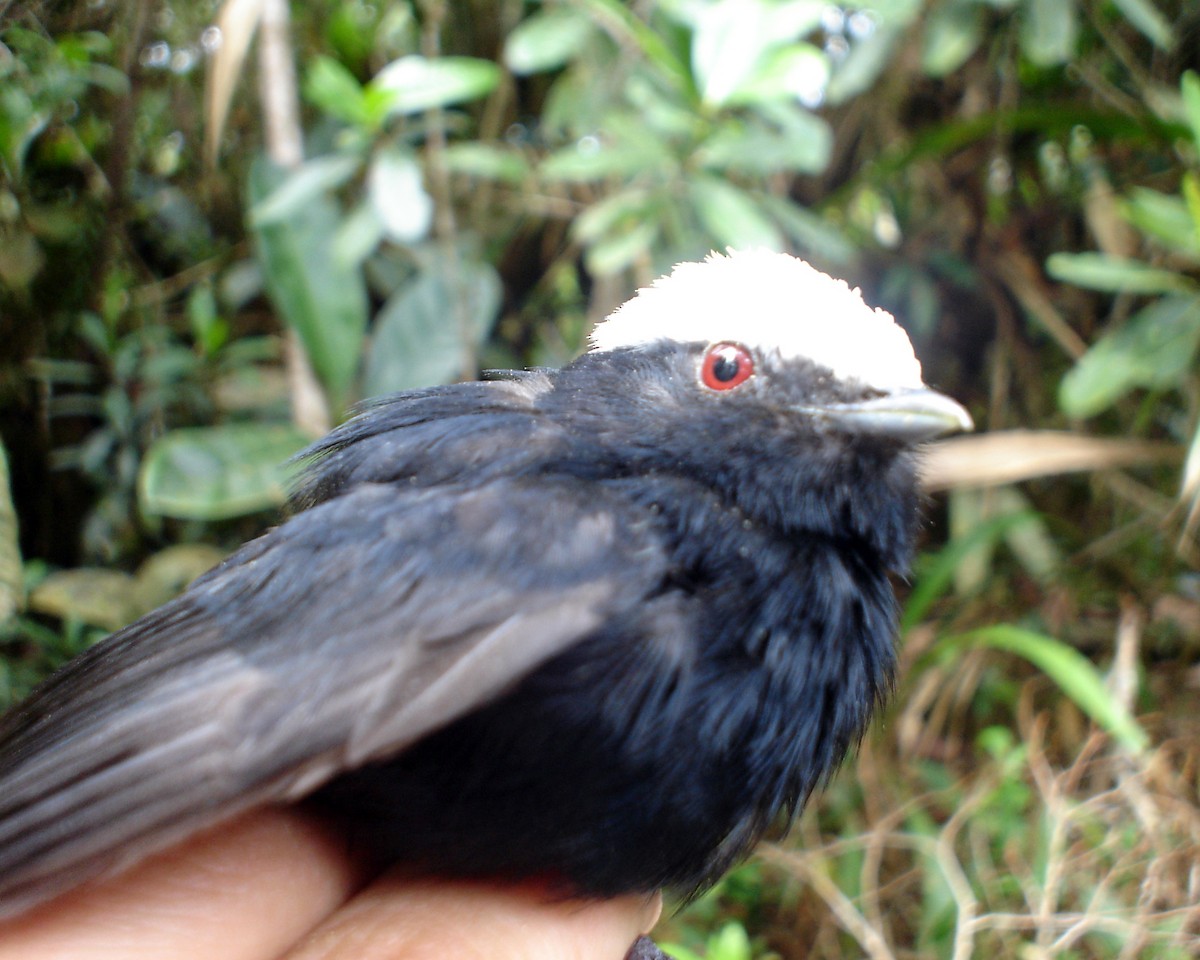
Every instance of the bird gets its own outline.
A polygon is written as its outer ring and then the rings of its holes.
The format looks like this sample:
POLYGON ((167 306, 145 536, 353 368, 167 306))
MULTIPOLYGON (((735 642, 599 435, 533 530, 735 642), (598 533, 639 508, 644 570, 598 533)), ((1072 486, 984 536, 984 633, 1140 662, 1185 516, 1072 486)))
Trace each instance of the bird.
POLYGON ((892 685, 898 612, 893 580, 907 573, 920 521, 919 456, 926 440, 973 427, 965 407, 925 385, 909 336, 888 312, 867 306, 861 292, 786 253, 732 250, 678 265, 598 323, 586 352, 560 368, 517 371, 375 399, 309 449, 285 519, 194 582, 184 593, 80 654, 0 720, 0 915, 11 916, 257 807, 288 803, 330 819, 371 862, 456 878, 548 878, 566 894, 597 898, 667 889, 686 897, 708 888, 763 837, 787 826, 858 739, 892 685))

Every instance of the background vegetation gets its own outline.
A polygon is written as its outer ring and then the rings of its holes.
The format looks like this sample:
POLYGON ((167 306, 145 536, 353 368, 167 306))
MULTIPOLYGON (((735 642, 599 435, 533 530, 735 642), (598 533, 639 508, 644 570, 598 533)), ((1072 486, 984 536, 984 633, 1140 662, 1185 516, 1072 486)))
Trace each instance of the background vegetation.
POLYGON ((324 0, 287 8, 278 0, 0 3, 0 699, 11 702, 61 659, 167 598, 229 548, 269 523, 287 481, 278 464, 368 394, 474 375, 479 368, 562 363, 580 348, 590 323, 670 263, 731 245, 787 248, 860 285, 911 329, 930 381, 968 402, 987 436, 940 448, 930 459, 933 523, 908 593, 901 674, 894 706, 794 833, 667 924, 679 957, 1193 957, 1200 946, 1199 552, 1196 545, 1200 316, 1200 84, 1200 7, 1185 0, 889 0, 843 5, 805 0, 324 0))

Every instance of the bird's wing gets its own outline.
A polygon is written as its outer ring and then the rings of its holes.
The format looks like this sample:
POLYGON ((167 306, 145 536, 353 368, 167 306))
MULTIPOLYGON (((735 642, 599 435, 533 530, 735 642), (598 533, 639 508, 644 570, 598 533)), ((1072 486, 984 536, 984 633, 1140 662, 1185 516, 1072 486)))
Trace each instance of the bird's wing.
POLYGON ((643 597, 662 578, 663 558, 645 518, 611 503, 595 488, 504 480, 481 487, 411 488, 370 483, 306 511, 241 550, 175 601, 132 624, 72 663, 0 724, 0 914, 13 912, 92 876, 107 872, 253 805, 302 796, 343 770, 396 753, 427 734, 498 696, 534 669, 643 597))

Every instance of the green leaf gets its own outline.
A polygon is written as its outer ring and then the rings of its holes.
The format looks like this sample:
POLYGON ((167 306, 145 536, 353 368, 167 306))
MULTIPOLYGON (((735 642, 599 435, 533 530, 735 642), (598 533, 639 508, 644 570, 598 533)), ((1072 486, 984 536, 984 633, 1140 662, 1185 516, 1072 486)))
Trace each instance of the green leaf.
POLYGON ((658 943, 659 948, 672 960, 708 960, 700 954, 680 944, 667 942, 665 943, 658 943))
MULTIPOLYGON (((342 220, 339 207, 328 197, 318 196, 308 204, 271 223, 254 225, 253 235, 266 289, 286 323, 298 333, 313 368, 328 394, 331 408, 339 411, 347 404, 358 364, 368 316, 367 291, 361 274, 354 265, 341 262, 332 252, 332 245, 342 220)), ((249 183, 251 205, 268 194, 280 171, 260 162, 252 168, 249 183)))
POLYGON ((595 276, 611 276, 627 268, 650 250, 659 232, 658 224, 653 222, 637 223, 624 231, 611 233, 595 241, 586 249, 584 259, 589 273, 595 276))
POLYGON ((1192 222, 1194 235, 1200 239, 1200 175, 1195 171, 1189 170, 1184 173, 1181 184, 1181 191, 1185 205, 1192 222))
POLYGON ((700 220, 721 246, 739 249, 760 249, 782 250, 784 245, 781 232, 762 210, 754 197, 742 189, 716 177, 696 176, 689 181, 689 194, 700 220))
POLYGON ((260 264, 250 255, 243 259, 232 262, 225 268, 218 282, 219 298, 224 309, 231 313, 236 313, 253 299, 263 293, 263 279, 260 264))
POLYGON ((632 223, 647 219, 645 215, 650 204, 650 193, 646 189, 631 187, 614 193, 585 209, 571 224, 572 236, 582 244, 587 245, 610 233, 620 225, 632 223))
POLYGON ((762 70, 766 58, 775 48, 791 42, 820 25, 825 5, 815 2, 770 2, 766 0, 718 0, 695 8, 692 63, 698 89, 704 102, 717 106, 725 104, 749 79, 762 70))
POLYGON ((984 550, 990 550, 1006 536, 1009 531, 1021 524, 1036 520, 1036 515, 1025 513, 1021 514, 1005 514, 973 525, 965 534, 953 538, 937 554, 921 556, 913 586, 901 616, 901 631, 907 631, 924 619, 934 603, 950 589, 960 565, 970 556, 984 550))
POLYGON ((559 69, 564 66, 580 53, 594 29, 590 20, 575 9, 559 7, 537 11, 514 28, 506 38, 503 54, 504 63, 514 74, 525 75, 559 69))
POLYGON ((1102 411, 1135 387, 1162 389, 1176 386, 1189 374, 1200 339, 1200 296, 1170 296, 1149 305, 1131 317, 1122 328, 1099 339, 1065 376, 1059 388, 1059 406, 1069 417, 1088 417, 1102 411))
POLYGON ((1072 647, 1050 636, 1009 625, 995 625, 964 634, 945 638, 934 649, 945 651, 961 648, 991 648, 1011 653, 1026 659, 1052 679, 1075 704, 1128 750, 1141 753, 1150 742, 1145 732, 1119 701, 1113 698, 1094 664, 1072 647))
POLYGON ((828 55, 811 44, 797 42, 777 50, 760 60, 758 68, 733 90, 725 101, 731 105, 755 104, 775 101, 786 102, 798 101, 807 106, 814 107, 823 101, 830 77, 831 68, 828 55))
POLYGON ((388 238, 397 243, 416 243, 427 234, 433 219, 434 205, 424 186, 421 168, 411 153, 396 147, 385 147, 374 156, 369 167, 367 182, 369 201, 388 238))
POLYGON ((300 212, 314 202, 324 198, 333 190, 349 181, 361 166, 361 160, 358 156, 334 154, 305 161, 287 174, 279 185, 252 205, 249 214, 250 226, 258 227, 279 223, 300 212))
POLYGON ((305 95, 309 101, 331 115, 358 126, 370 126, 372 120, 363 87, 354 75, 339 62, 329 57, 319 55, 307 73, 305 85, 305 95))
POLYGON ((586 10, 588 18, 611 35, 624 47, 630 42, 638 48, 659 77, 677 90, 691 92, 691 77, 686 65, 676 56, 672 45, 667 42, 664 35, 639 18, 622 0, 578 0, 578 5, 586 10))
POLYGON ((18 229, 11 232, 0 245, 0 285, 19 291, 29 286, 43 269, 46 261, 46 257, 41 245, 31 233, 18 229))
MULTIPOLYGON (((632 109, 638 131, 630 130, 625 135, 626 141, 647 135, 665 142, 688 142, 703 134, 708 124, 692 103, 679 97, 678 92, 659 82, 646 71, 638 71, 624 81, 623 92, 626 101, 632 109)), ((598 120, 598 129, 611 133, 607 112, 598 120)))
POLYGON ((18 536, 17 517, 11 494, 10 476, 5 446, 0 442, 0 624, 4 623, 24 607, 23 571, 18 536))
MULTIPOLYGON (((1010 524, 1000 525, 1001 537, 1020 564, 1032 577, 1044 583, 1049 582, 1061 565, 1061 556, 1043 518, 1034 512, 1030 503, 1016 486, 1006 486, 996 489, 957 489, 950 492, 948 506, 952 543, 969 536, 993 519, 1012 517, 1019 518, 1010 524)), ((953 571, 955 592, 959 597, 971 596, 988 583, 994 572, 993 556, 996 540, 990 539, 977 544, 975 549, 959 556, 953 571)))
POLYGON ((905 18, 883 20, 869 37, 852 45, 849 53, 833 70, 826 92, 826 103, 833 105, 844 103, 867 91, 892 60, 894 48, 905 34, 904 29, 907 23, 905 18))
POLYGON ((1200 76, 1194 71, 1189 70, 1184 73, 1181 82, 1181 92, 1187 122, 1191 130, 1192 136, 1197 148, 1200 149, 1200 76))
POLYGON ((855 257, 857 248, 835 224, 815 211, 804 208, 786 198, 778 197, 773 199, 770 208, 771 215, 779 223, 794 245, 800 250, 830 265, 849 265, 855 257))
POLYGON ((707 169, 758 176, 779 172, 818 173, 826 169, 831 155, 833 139, 831 130, 825 120, 791 104, 778 104, 760 111, 759 116, 742 123, 731 120, 721 124, 715 131, 696 151, 695 161, 707 169), (762 122, 761 118, 780 118, 785 112, 789 115, 785 124, 774 128, 762 122))
MULTIPOLYGON (((1062 554, 1043 517, 1038 514, 1031 522, 1019 524, 1010 529, 1005 538, 1009 548, 1027 572, 1039 581, 1048 584, 1059 571, 1063 562, 1062 554)), ((1033 511, 1030 502, 1016 485, 990 491, 974 491, 982 498, 990 494, 999 501, 988 505, 995 513, 1017 513, 1033 511)))
POLYGON ((370 200, 365 200, 355 206, 352 212, 343 218, 337 229, 331 245, 331 253, 341 265, 351 268, 357 268, 377 249, 385 234, 384 225, 370 200))
POLYGON ((708 947, 706 954, 708 960, 752 960, 752 945, 744 927, 741 923, 734 921, 725 924, 720 930, 709 939, 708 947))
POLYGON ((1059 65, 1071 59, 1077 49, 1078 29, 1078 13, 1074 0, 1026 0, 1021 27, 1021 49, 1025 56, 1037 66, 1047 67, 1059 65))
POLYGON ((571 225, 572 237, 585 247, 585 263, 589 272, 597 277, 619 273, 648 252, 657 238, 662 220, 663 195, 640 188, 630 188, 614 193, 583 211, 571 225))
POLYGON ((18 178, 24 173, 23 165, 27 153, 32 145, 48 127, 52 118, 50 111, 36 108, 26 92, 0 81, 0 152, 18 178))
POLYGON ((1078 254, 1058 253, 1047 258, 1046 266, 1048 273, 1058 280, 1090 289, 1113 293, 1152 294, 1192 290, 1194 286, 1185 276, 1170 270, 1151 267, 1140 261, 1099 253, 1082 253, 1078 254))
POLYGON ((1122 214, 1143 232, 1155 238, 1172 250, 1194 256, 1200 254, 1200 232, 1184 200, 1177 196, 1169 195, 1144 187, 1134 187, 1122 205, 1122 214))
POLYGON ((659 149, 654 149, 656 142, 647 137, 644 143, 622 143, 605 144, 595 138, 583 138, 574 145, 550 155, 540 165, 539 174, 546 179, 570 182, 584 182, 612 177, 629 178, 643 173, 661 171, 671 158, 659 149))
POLYGON ((501 69, 490 61, 466 57, 442 57, 433 59, 411 54, 389 63, 369 84, 369 89, 381 92, 386 96, 386 111, 388 116, 405 115, 476 99, 491 93, 501 78, 501 69))
POLYGON ((240 516, 281 505, 285 501, 287 485, 296 467, 287 465, 290 458, 306 446, 310 439, 290 425, 239 424, 204 428, 181 429, 168 432, 152 444, 141 464, 138 491, 140 508, 145 514, 187 519, 212 521, 240 516))
POLYGON ((25 221, 33 233, 40 239, 56 243, 64 243, 76 237, 79 227, 79 213, 76 204, 69 202, 50 204, 42 204, 26 201, 21 208, 25 221))
POLYGON ((133 577, 121 571, 97 568, 82 567, 50 573, 29 594, 29 610, 40 614, 101 627, 110 631, 119 629, 135 619, 140 613, 136 600, 136 585, 133 577))
POLYGON ((1121 11, 1133 26, 1162 50, 1170 50, 1175 44, 1175 37, 1170 23, 1157 8, 1148 0, 1113 0, 1113 4, 1121 11))
POLYGON ((229 325, 218 313, 216 298, 211 283, 202 283, 194 287, 188 299, 186 310, 193 337, 205 355, 212 358, 227 341, 229 336, 229 325))
POLYGON ((474 362, 475 348, 486 338, 498 314, 502 295, 502 282, 489 264, 464 260, 456 265, 439 258, 391 297, 380 311, 367 365, 365 384, 367 395, 379 395, 442 383, 462 375, 474 362))
POLYGON ((139 567, 135 576, 134 597, 138 615, 157 608, 179 594, 198 577, 218 564, 224 557, 223 551, 209 544, 195 543, 185 543, 167 547, 151 555, 139 567))
POLYGON ((978 47, 983 35, 984 21, 984 10, 975 0, 950 0, 936 7, 931 11, 924 28, 922 55, 922 67, 927 75, 935 77, 945 76, 962 66, 978 47))
POLYGON ((115 97, 125 97, 129 95, 130 87, 129 77, 118 69, 107 64, 95 63, 88 66, 84 72, 89 83, 102 89, 115 97))
POLYGON ((449 172, 485 179, 514 183, 521 183, 530 173, 530 167, 520 152, 513 148, 479 142, 462 142, 449 145, 442 156, 449 172))

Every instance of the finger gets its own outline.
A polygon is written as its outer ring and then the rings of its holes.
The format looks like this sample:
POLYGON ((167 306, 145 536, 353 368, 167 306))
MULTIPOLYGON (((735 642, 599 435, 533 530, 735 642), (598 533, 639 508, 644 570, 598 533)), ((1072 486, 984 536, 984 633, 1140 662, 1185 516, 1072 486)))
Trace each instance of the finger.
POLYGON ((88 885, 0 925, 0 960, 142 960, 212 960, 274 960, 354 893, 356 875, 341 846, 316 824, 289 810, 271 809, 256 812, 206 832, 115 877, 88 885))
POLYGON ((661 897, 629 896, 607 901, 566 901, 549 899, 544 888, 531 885, 501 888, 479 883, 383 878, 353 899, 289 954, 284 960, 444 960, 449 956, 459 960, 622 960, 636 938, 654 925, 661 910, 661 897))

